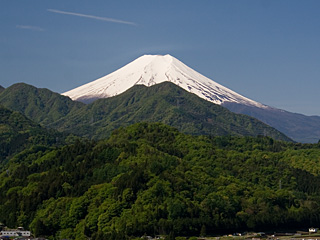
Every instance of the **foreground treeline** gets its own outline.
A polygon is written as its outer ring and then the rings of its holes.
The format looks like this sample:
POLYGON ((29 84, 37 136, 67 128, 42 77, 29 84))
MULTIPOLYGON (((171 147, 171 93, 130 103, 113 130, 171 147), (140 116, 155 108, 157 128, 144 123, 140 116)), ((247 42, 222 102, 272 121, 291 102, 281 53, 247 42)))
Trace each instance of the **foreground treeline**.
POLYGON ((6 166, 1 169, 0 182, 0 221, 10 227, 23 226, 29 229, 37 236, 48 236, 59 239, 65 238, 76 239, 129 239, 135 236, 164 234, 174 236, 208 235, 225 232, 247 230, 263 230, 281 228, 290 225, 291 227, 316 226, 320 224, 320 144, 301 144, 278 142, 266 137, 210 137, 185 135, 172 128, 162 124, 153 124, 142 123, 116 130, 109 139, 102 141, 79 140, 73 144, 60 147, 33 146, 12 157, 6 166))

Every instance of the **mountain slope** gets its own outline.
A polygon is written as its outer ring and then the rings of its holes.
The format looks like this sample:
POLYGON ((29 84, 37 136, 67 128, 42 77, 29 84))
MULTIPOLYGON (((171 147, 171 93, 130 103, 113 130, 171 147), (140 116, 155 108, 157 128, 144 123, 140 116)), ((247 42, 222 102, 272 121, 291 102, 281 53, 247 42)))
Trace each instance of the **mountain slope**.
POLYGON ((43 128, 39 125, 30 120, 23 115, 19 113, 0 106, 0 163, 9 156, 19 152, 29 147, 37 145, 51 145, 63 142, 63 135, 53 130, 48 130, 43 128))
POLYGON ((0 93, 6 89, 0 85, 0 93))
POLYGON ((218 135, 239 135, 248 136, 265 135, 282 140, 289 140, 285 135, 255 119, 244 115, 237 115, 218 105, 211 103, 196 96, 169 82, 164 82, 150 87, 146 87, 142 85, 136 85, 125 92, 112 98, 101 99, 96 101, 56 122, 49 126, 65 131, 69 131, 73 133, 88 137, 103 138, 109 135, 111 131, 117 128, 142 121, 155 122, 161 122, 176 127, 182 132, 197 135, 201 134, 218 135))
POLYGON ((14 111, 18 111, 34 121, 41 124, 45 126, 57 120, 66 115, 70 112, 80 108, 85 104, 73 101, 69 98, 53 92, 47 89, 36 88, 36 87, 23 83, 19 83, 11 86, 7 88, 0 93, 0 104, 14 111))
POLYGON ((256 106, 264 108, 266 106, 242 96, 239 94, 217 83, 195 71, 177 59, 169 55, 162 56, 160 55, 144 55, 116 71, 99 79, 64 93, 63 94, 75 100, 89 103, 97 99, 111 97, 122 93, 135 85, 140 85, 151 86, 162 82, 169 81, 194 94, 213 103, 220 104, 225 101, 242 103, 248 105, 256 106))
POLYGON ((258 119, 267 124, 277 129, 296 141, 300 142, 311 143, 315 143, 319 141, 320 137, 320 116, 306 116, 301 114, 293 113, 278 109, 272 108, 267 109, 263 109, 252 106, 248 106, 240 104, 234 103, 225 103, 221 105, 225 107, 231 111, 236 113, 245 114, 253 117, 258 119))

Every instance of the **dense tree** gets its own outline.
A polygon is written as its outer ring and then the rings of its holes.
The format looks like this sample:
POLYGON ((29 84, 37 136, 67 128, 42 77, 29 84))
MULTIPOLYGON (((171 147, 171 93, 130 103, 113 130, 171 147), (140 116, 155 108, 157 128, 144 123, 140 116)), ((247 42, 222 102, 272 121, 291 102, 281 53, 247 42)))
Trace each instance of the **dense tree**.
POLYGON ((205 235, 247 229, 263 230, 292 226, 306 226, 320 224, 320 186, 319 163, 320 149, 318 144, 300 144, 276 141, 268 137, 210 137, 185 135, 173 128, 159 123, 141 123, 116 130, 109 139, 101 141, 78 140, 71 144, 56 148, 44 147, 30 147, 11 158, 0 172, 0 221, 11 227, 21 224, 30 229, 38 236, 48 236, 59 239, 65 238, 78 239, 128 239, 136 236, 166 234, 168 239, 179 236, 205 235))

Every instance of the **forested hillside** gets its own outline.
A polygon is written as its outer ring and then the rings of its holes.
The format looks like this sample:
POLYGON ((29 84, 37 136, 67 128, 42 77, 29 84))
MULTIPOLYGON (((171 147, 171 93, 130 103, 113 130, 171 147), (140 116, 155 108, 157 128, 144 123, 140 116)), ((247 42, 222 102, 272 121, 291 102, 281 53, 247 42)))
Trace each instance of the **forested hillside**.
POLYGON ((0 88, 0 104, 11 110, 19 112, 27 117, 43 126, 47 126, 53 122, 65 116, 69 113, 85 105, 82 103, 73 101, 67 97, 43 88, 37 88, 33 86, 23 83, 17 83, 7 88, 1 92, 0 88))
POLYGON ((50 130, 42 128, 41 126, 33 122, 20 113, 12 111, 3 107, 0 104, 0 169, 1 165, 6 158, 32 146, 40 145, 45 146, 51 146, 65 143, 64 139, 67 135, 58 132, 54 130, 50 130))
POLYGON ((122 126, 126 126, 143 121, 152 122, 160 122, 177 128, 184 133, 195 135, 231 135, 250 136, 265 135, 280 140, 291 141, 291 139, 275 129, 254 118, 239 114, 234 114, 225 108, 202 99, 194 94, 188 92, 174 84, 169 82, 165 82, 149 87, 141 85, 136 85, 125 92, 119 95, 109 98, 98 100, 76 111, 70 113, 65 117, 48 126, 61 130, 87 137, 97 139, 105 138, 110 135, 112 131, 122 126))
POLYGON ((109 139, 96 142, 84 140, 58 148, 30 149, 12 157, 0 175, 0 221, 11 227, 21 225, 30 229, 37 236, 51 236, 57 239, 127 239, 144 235, 168 234, 172 236, 199 236, 201 232, 208 235, 225 232, 247 230, 265 230, 291 226, 291 227, 316 226, 320 224, 320 166, 320 144, 299 144, 276 141, 267 137, 211 137, 186 135, 171 127, 158 123, 140 123, 114 131, 109 139))

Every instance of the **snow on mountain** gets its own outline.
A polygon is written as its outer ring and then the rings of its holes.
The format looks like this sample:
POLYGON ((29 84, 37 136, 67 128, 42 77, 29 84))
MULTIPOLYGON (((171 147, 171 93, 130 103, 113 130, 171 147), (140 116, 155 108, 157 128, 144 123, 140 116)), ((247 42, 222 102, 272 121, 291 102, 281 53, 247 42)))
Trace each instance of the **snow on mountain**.
POLYGON ((269 108, 267 106, 247 98, 221 85, 206 77, 192 69, 177 59, 169 55, 145 55, 140 57, 114 72, 91 82, 61 94, 71 97, 71 99, 88 103, 100 98, 106 98, 114 96, 126 91, 133 86, 138 84, 142 84, 147 86, 151 86, 165 81, 169 81, 194 94, 206 100, 217 104, 221 104, 227 102, 232 102, 262 108, 269 108))

